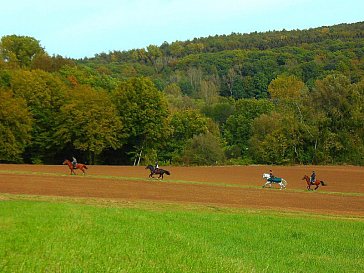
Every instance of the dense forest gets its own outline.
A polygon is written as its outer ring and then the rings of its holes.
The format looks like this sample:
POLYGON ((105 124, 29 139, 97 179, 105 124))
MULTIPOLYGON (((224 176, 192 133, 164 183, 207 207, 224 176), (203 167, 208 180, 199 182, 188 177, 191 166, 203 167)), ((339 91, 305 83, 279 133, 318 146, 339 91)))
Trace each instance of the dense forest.
POLYGON ((111 164, 126 165, 150 163, 158 160, 160 164, 208 165, 223 164, 347 164, 364 165, 364 22, 300 30, 242 34, 219 35, 147 46, 147 48, 96 54, 93 58, 73 59, 56 55, 50 56, 35 37, 11 35, 1 37, 0 46, 0 163, 60 164, 64 159, 73 156, 89 164, 111 164))

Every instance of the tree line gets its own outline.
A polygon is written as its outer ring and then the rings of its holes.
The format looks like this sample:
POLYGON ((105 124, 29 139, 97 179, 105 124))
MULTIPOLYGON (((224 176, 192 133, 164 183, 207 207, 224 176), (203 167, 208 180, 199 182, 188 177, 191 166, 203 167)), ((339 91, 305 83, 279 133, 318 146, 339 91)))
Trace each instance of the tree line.
POLYGON ((142 164, 157 160, 164 164, 208 165, 215 164, 364 164, 364 32, 364 22, 305 30, 275 31, 262 33, 236 34, 199 38, 184 42, 164 43, 160 46, 151 45, 146 48, 97 54, 94 58, 73 59, 49 55, 34 37, 11 35, 2 37, 0 44, 0 162, 16 162, 57 164, 67 157, 76 156, 79 160, 92 164, 142 164))

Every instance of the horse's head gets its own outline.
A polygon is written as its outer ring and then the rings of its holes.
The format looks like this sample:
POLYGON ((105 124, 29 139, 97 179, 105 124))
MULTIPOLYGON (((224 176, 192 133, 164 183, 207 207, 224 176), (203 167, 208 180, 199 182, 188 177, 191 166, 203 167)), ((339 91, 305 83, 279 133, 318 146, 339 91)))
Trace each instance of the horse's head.
POLYGON ((70 161, 66 159, 66 161, 65 159, 63 163, 61 164, 66 165, 70 162, 70 161))
POLYGON ((264 173, 263 174, 263 178, 268 179, 266 178, 270 178, 270 174, 264 173))
POLYGON ((148 165, 148 167, 147 165, 145 169, 148 169, 152 171, 154 170, 154 167, 152 165, 148 165))
POLYGON ((309 177, 307 175, 303 175, 305 176, 301 179, 304 180, 309 180, 309 177))

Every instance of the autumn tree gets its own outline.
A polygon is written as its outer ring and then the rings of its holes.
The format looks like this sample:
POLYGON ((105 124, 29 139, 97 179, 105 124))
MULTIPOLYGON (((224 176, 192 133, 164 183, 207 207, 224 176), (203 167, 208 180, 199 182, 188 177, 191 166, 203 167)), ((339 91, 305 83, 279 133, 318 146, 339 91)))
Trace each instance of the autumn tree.
POLYGON ((53 136, 56 131, 56 121, 59 115, 60 109, 64 102, 66 87, 62 80, 55 75, 39 70, 29 71, 21 70, 17 70, 11 73, 11 77, 10 84, 15 96, 25 99, 27 106, 31 113, 34 119, 32 127, 32 143, 26 147, 25 160, 35 163, 47 162, 54 163, 55 156, 60 146, 57 139, 53 136))
POLYGON ((317 147, 316 143, 317 139, 317 129, 312 121, 313 121, 312 114, 313 113, 309 101, 309 91, 305 84, 295 76, 281 75, 271 81, 268 87, 268 91, 272 100, 275 105, 275 111, 281 115, 280 119, 282 120, 281 127, 281 132, 287 139, 290 148, 294 148, 286 156, 286 160, 292 163, 312 163, 312 154, 317 147))
POLYGON ((311 104, 316 114, 316 122, 319 130, 318 134, 319 148, 321 155, 317 160, 323 163, 342 163, 350 158, 355 162, 362 162, 363 160, 359 152, 363 151, 363 108, 363 84, 352 84, 348 78, 342 75, 330 75, 323 79, 316 81, 315 86, 311 95, 311 104))
POLYGON ((71 90, 67 93, 66 102, 60 109, 61 112, 59 117, 56 136, 64 145, 68 145, 77 150, 84 152, 89 163, 93 164, 97 163, 97 156, 104 150, 109 148, 116 149, 121 147, 122 143, 122 124, 116 108, 109 94, 105 91, 99 90, 95 90, 88 86, 81 85, 71 90))
POLYGON ((182 162, 182 154, 189 140, 190 140, 195 136, 207 133, 213 131, 210 125, 210 119, 205 116, 198 111, 191 109, 177 111, 171 114, 170 121, 171 135, 165 148, 165 155, 166 159, 171 160, 175 162, 182 162))
POLYGON ((0 162, 22 162, 22 154, 26 146, 30 143, 31 135, 31 128, 32 118, 30 113, 27 108, 25 100, 21 98, 16 98, 11 91, 0 88, 0 162))
POLYGON ((163 53, 158 46, 154 45, 149 45, 145 54, 145 55, 148 60, 153 66, 156 72, 158 73, 163 65, 162 60, 163 53))
POLYGON ((150 79, 146 78, 132 78, 122 82, 118 88, 112 94, 113 100, 116 105, 123 127, 123 133, 126 135, 125 140, 129 145, 125 147, 124 152, 131 155, 134 158, 142 153, 145 159, 155 160, 157 155, 157 151, 163 144, 165 139, 168 135, 168 106, 167 101, 163 93, 158 90, 150 79))
POLYGON ((44 54, 44 50, 41 46, 39 41, 32 37, 11 35, 1 37, 0 46, 0 55, 2 59, 8 62, 18 63, 20 67, 30 67, 32 61, 36 56, 40 54, 44 54))

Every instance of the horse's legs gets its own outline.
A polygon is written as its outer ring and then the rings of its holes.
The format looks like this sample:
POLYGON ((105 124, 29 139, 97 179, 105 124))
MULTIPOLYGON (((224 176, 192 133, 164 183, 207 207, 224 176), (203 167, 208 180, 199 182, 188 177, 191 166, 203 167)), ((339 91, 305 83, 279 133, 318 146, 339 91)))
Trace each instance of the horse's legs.
POLYGON ((280 184, 281 184, 281 189, 286 189, 286 185, 287 183, 283 178, 280 184))

